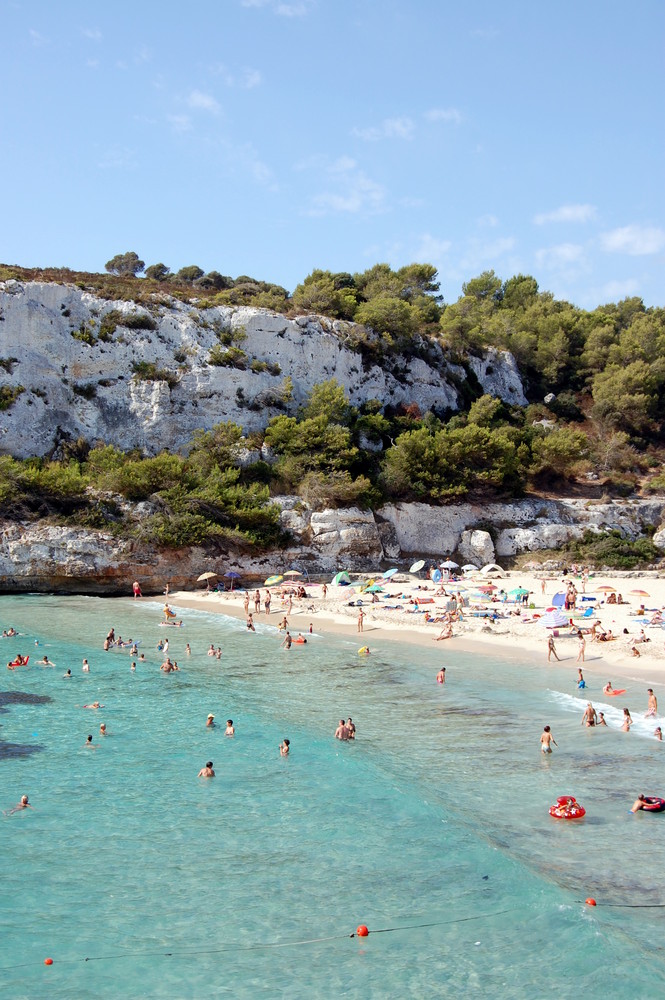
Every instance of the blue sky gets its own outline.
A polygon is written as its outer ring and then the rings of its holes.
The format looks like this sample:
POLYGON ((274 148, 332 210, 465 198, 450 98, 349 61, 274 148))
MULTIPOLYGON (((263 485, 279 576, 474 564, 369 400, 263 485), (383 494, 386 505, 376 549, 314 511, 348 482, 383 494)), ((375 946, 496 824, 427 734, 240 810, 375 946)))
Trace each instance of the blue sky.
POLYGON ((2 0, 0 167, 3 194, 0 261, 98 271, 113 254, 134 249, 146 263, 164 262, 174 270, 191 263, 234 276, 246 274, 293 289, 314 268, 359 272, 381 261, 396 267, 418 260, 437 265, 445 301, 456 301, 464 281, 492 267, 503 280, 519 272, 535 275, 540 287, 585 308, 637 294, 649 305, 664 305, 665 219, 663 196, 665 2, 653 0, 560 0, 556 3, 425 0, 201 0, 191 6, 152 1, 103 3, 2 0))

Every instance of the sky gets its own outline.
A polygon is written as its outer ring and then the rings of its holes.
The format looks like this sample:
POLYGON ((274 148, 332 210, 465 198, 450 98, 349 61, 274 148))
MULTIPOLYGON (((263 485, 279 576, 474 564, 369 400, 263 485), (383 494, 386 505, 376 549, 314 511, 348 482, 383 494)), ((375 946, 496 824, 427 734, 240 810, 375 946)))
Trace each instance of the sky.
POLYGON ((292 289, 316 268, 354 273, 384 261, 395 268, 419 261, 436 265, 445 302, 455 302, 464 282, 491 268, 504 280, 518 273, 534 275, 541 289, 585 308, 640 295, 647 306, 665 306, 665 207, 664 203, 665 3, 661 0, 523 0, 199 0, 194 6, 148 1, 1 0, 0 108, 0 262, 100 272, 113 255, 133 250, 148 264, 163 262, 173 270, 192 264, 234 277, 247 275, 292 289))

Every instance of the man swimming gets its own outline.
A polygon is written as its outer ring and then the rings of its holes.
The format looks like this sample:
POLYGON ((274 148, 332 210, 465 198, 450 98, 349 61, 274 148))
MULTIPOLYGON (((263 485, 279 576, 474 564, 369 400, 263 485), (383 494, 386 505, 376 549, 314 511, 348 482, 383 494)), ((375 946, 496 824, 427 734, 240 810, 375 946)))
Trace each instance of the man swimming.
POLYGON ((208 761, 204 767, 198 773, 197 777, 202 778, 210 778, 215 777, 215 772, 213 768, 213 761, 208 761))
POLYGON ((29 798, 27 795, 23 795, 19 803, 9 810, 4 811, 4 815, 11 815, 16 812, 26 809, 35 809, 29 802, 29 798))

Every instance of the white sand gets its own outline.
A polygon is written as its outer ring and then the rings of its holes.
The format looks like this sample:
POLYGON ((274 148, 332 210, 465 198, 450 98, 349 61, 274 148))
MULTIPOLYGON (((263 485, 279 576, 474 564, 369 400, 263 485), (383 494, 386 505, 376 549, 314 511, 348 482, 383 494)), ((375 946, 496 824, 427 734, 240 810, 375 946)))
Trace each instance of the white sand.
MULTIPOLYGON (((294 602, 287 619, 292 637, 307 633, 311 622, 315 632, 358 636, 359 647, 379 638, 432 646, 448 653, 456 649, 487 655, 532 658, 537 666, 547 661, 547 641, 551 631, 537 623, 510 616, 490 624, 487 619, 472 617, 473 608, 495 608, 501 614, 515 609, 515 605, 472 600, 464 612, 464 621, 453 624, 453 638, 433 643, 443 626, 424 622, 425 615, 406 611, 416 607, 408 601, 417 597, 434 597, 436 603, 423 606, 434 616, 445 610, 447 597, 435 597, 436 584, 402 573, 386 584, 379 603, 370 603, 371 597, 350 588, 329 585, 325 600, 320 585, 306 584, 308 598, 294 602), (363 599, 364 627, 361 635, 357 629, 358 607, 348 607, 349 601, 363 599), (387 605, 401 605, 403 610, 388 610, 387 605)), ((636 616, 641 604, 650 609, 665 607, 665 579, 635 576, 591 576, 586 585, 586 596, 598 596, 597 613, 587 620, 573 613, 574 626, 586 628, 597 619, 618 638, 612 642, 597 642, 586 636, 585 663, 577 663, 578 641, 569 629, 560 629, 555 641, 558 657, 575 672, 580 665, 588 676, 600 676, 618 688, 624 681, 652 686, 665 682, 665 629, 647 625, 651 615, 636 616), (597 590, 608 585, 628 603, 616 606, 603 603, 608 595, 597 590), (631 643, 643 627, 650 641, 638 644, 639 658, 631 654, 631 643), (644 590, 649 597, 629 595, 632 590, 644 590)), ((546 577, 545 597, 542 593, 542 576, 513 571, 490 581, 477 574, 463 582, 465 597, 476 593, 478 583, 494 583, 508 592, 520 585, 530 591, 529 603, 536 609, 523 608, 522 618, 543 613, 557 591, 565 590, 565 577, 546 577)), ((244 592, 208 593, 179 591, 168 596, 172 606, 222 613, 244 619, 244 592)), ((269 619, 262 610, 254 620, 276 626, 286 611, 279 588, 271 588, 272 602, 269 619)), ((254 612, 254 588, 250 588, 250 611, 254 612)), ((578 578, 572 578, 581 597, 582 584, 578 578)), ((266 588, 260 587, 262 608, 266 588)))

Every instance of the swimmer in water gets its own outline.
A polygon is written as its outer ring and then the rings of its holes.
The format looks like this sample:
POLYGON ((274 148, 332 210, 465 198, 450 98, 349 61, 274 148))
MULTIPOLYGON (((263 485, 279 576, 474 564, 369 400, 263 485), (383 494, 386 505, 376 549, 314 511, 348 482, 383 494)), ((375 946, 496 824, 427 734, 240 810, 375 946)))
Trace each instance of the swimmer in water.
POLYGON ((581 724, 587 727, 592 727, 596 725, 598 720, 596 711, 593 707, 592 703, 588 702, 581 721, 581 724))
POLYGON ((635 813, 640 810, 645 809, 649 804, 646 800, 644 795, 640 794, 637 799, 634 803, 630 811, 630 812, 635 813))
POLYGON ((436 677, 436 682, 440 684, 445 684, 446 678, 446 668, 442 667, 438 673, 436 677))
POLYGON ((612 694, 614 690, 611 681, 608 680, 606 684, 603 688, 603 693, 606 694, 612 694))
POLYGON ((233 720, 229 719, 227 721, 225 733, 226 736, 235 736, 235 731, 233 723, 233 720))
POLYGON ((655 729, 654 734, 656 740, 661 741, 663 740, 662 730, 660 726, 655 729))
POLYGON ((598 718, 597 725, 600 726, 607 726, 607 723, 605 719, 603 711, 598 713, 598 718))
POLYGON ((340 719, 338 726, 334 734, 334 738, 342 740, 349 740, 349 734, 346 723, 346 720, 340 719))
POLYGON ((95 749, 99 748, 98 745, 94 745, 92 741, 93 741, 93 737, 90 733, 87 738, 86 742, 83 746, 88 748, 95 749))
POLYGON ((197 777, 202 778, 210 778, 215 777, 215 772, 213 768, 213 761, 208 761, 204 767, 198 773, 197 777))
POLYGON ((107 730, 105 722, 100 724, 100 728, 99 735, 102 736, 108 736, 109 734, 107 730))
POLYGON ((68 669, 64 675, 63 673, 63 679, 69 679, 73 676, 72 675, 71 669, 68 669))
POLYGON ((132 661, 130 668, 131 671, 135 672, 136 670, 136 662, 134 661, 132 661))
POLYGON ((26 809, 34 809, 34 807, 29 803, 29 799, 27 795, 23 795, 19 803, 9 810, 4 811, 4 815, 11 815, 16 812, 26 809))
POLYGON ((50 661, 46 655, 45 655, 42 660, 38 661, 38 665, 49 666, 53 667, 57 665, 50 661))
POLYGON ((207 716, 206 727, 214 728, 214 715, 211 713, 207 716))
POLYGON ((281 756, 287 756, 290 751, 290 740, 285 738, 279 746, 281 756))
POLYGON ((82 664, 82 672, 89 672, 90 670, 89 664, 87 658, 84 658, 82 664))
POLYGON ((91 704, 86 704, 82 706, 83 708, 88 709, 93 709, 95 710, 100 708, 104 708, 105 706, 100 704, 97 700, 91 704))
POLYGON ((544 753, 552 753, 552 746, 550 745, 559 746, 554 739, 549 725, 545 725, 543 733, 540 738, 541 750, 544 753))
POLYGON ((348 740, 354 740, 356 733, 356 727, 351 717, 348 717, 346 724, 348 735, 348 740))
POLYGON ((191 651, 190 644, 188 643, 186 643, 185 650, 186 655, 191 655, 191 651))

